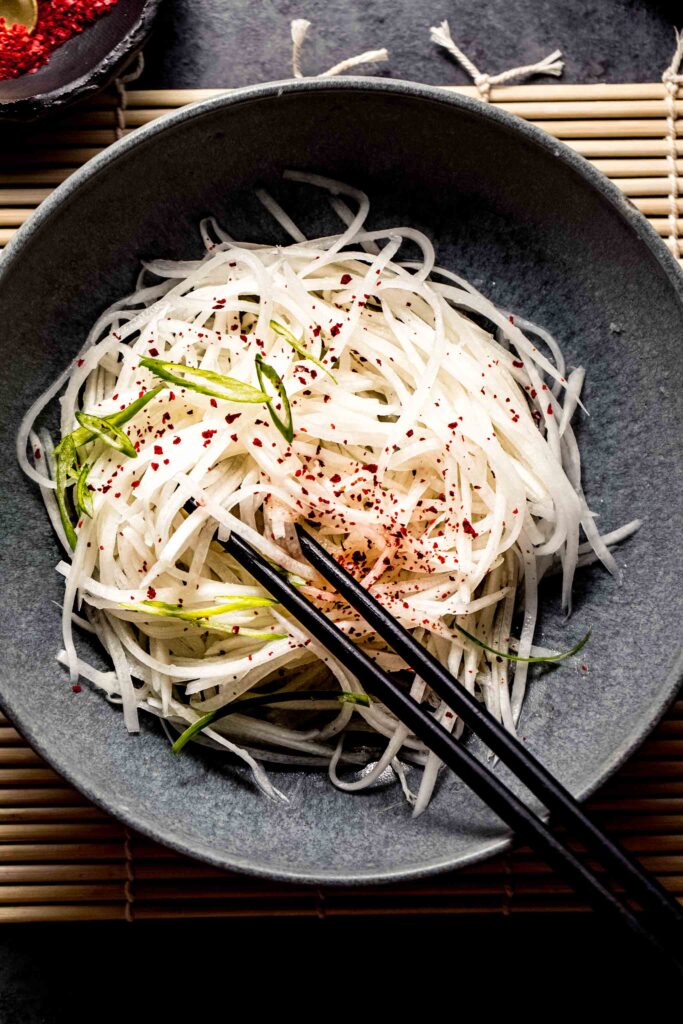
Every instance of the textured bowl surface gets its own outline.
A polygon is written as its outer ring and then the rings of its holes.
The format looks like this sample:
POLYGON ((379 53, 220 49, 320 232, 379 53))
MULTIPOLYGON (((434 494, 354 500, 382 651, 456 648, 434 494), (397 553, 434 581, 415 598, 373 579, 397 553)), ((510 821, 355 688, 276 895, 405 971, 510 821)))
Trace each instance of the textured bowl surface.
MULTIPOLYGON (((502 824, 453 777, 444 776, 430 809, 415 822, 395 786, 351 796, 333 789, 323 773, 274 772, 291 802, 277 807, 255 792, 247 773, 210 753, 172 755, 163 732, 152 722, 136 738, 126 735, 120 713, 87 686, 76 696, 54 658, 60 646, 58 551, 35 487, 22 478, 12 454, 17 424, 28 405, 68 362, 99 312, 133 285, 141 258, 199 256, 198 219, 212 212, 239 238, 263 240, 282 237, 252 195, 255 185, 269 186, 307 231, 333 226, 323 196, 280 180, 285 167, 313 170, 367 188, 372 198, 372 225, 414 224, 432 235, 442 264, 464 274, 489 296, 547 326, 561 341, 570 364, 588 368, 584 398, 591 414, 580 427, 586 492, 604 531, 640 515, 646 526, 617 554, 624 578, 620 586, 598 567, 583 571, 577 582, 573 620, 563 623, 556 584, 545 584, 540 635, 547 644, 566 645, 590 625, 594 633, 584 656, 587 673, 572 665, 535 677, 523 714, 520 736, 577 795, 586 795, 620 763, 652 726, 676 691, 681 614, 680 475, 678 469, 681 404, 678 375, 683 327, 683 279, 660 239, 609 183, 568 150, 523 122, 474 102, 408 83, 354 79, 278 84, 247 89, 171 115, 117 144, 63 184, 19 233, 2 262, 0 281, 3 378, 3 490, 1 544, 5 596, 0 606, 3 661, 0 702, 39 751, 87 795, 140 831, 212 863, 280 878, 343 882, 405 878, 470 862, 502 848, 509 838, 502 824)), ((96 643, 80 640, 85 656, 101 662, 96 643)))

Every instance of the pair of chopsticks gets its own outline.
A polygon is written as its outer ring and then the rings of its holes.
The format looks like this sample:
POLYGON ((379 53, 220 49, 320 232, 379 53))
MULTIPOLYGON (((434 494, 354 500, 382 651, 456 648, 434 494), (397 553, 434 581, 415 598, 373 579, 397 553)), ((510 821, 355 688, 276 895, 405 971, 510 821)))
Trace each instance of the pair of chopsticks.
MULTIPOLYGON (((671 895, 656 880, 597 826, 565 787, 458 682, 413 636, 339 565, 310 534, 297 525, 297 532, 303 556, 405 661, 408 665, 461 719, 545 806, 623 885, 649 917, 641 919, 621 895, 611 891, 599 877, 498 777, 447 731, 424 706, 418 703, 249 544, 233 532, 223 546, 321 644, 360 680, 365 690, 374 694, 459 777, 524 841, 545 857, 597 909, 607 913, 660 954, 666 955, 682 969, 683 911, 671 895)), ((190 500, 185 508, 192 512, 198 505, 190 500)))

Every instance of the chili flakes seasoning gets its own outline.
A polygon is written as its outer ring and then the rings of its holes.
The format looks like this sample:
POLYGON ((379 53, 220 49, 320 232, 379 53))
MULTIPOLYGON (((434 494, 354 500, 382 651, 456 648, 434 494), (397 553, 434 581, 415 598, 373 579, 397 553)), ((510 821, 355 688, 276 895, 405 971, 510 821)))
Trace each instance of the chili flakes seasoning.
POLYGON ((4 18, 0 18, 0 80, 16 78, 22 75, 34 73, 47 63, 53 51, 73 36, 79 33, 112 9, 119 0, 41 0, 38 11, 38 21, 33 31, 18 23, 8 24, 4 18))

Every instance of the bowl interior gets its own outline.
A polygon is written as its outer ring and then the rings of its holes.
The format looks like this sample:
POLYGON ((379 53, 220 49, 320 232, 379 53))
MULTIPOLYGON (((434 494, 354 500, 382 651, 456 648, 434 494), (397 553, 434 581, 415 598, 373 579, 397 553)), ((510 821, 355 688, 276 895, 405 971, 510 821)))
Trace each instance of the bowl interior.
POLYGON ((148 0, 119 0, 114 7, 82 32, 73 36, 54 51, 48 63, 31 74, 26 74, 14 79, 0 81, 0 103, 8 103, 63 90, 78 80, 90 76, 113 49, 136 27, 148 0))
MULTIPOLYGON (((444 775, 430 810, 414 822, 396 786, 350 796, 333 789, 323 774, 274 771, 290 803, 274 806, 254 791, 247 773, 210 754, 171 755, 166 738, 152 722, 138 738, 127 737, 119 713, 87 687, 75 696, 54 657, 60 647, 58 553, 38 495, 9 456, 22 412, 71 357, 98 312, 133 285, 141 258, 199 256, 198 221, 212 213, 239 239, 285 239, 252 195, 257 184, 269 187, 306 231, 318 232, 334 223, 323 195, 280 180, 285 167, 314 170, 368 189, 373 226, 411 224, 426 230, 436 243, 439 263, 464 274, 499 304, 542 323, 560 339, 570 366, 587 366, 585 401, 591 413, 580 426, 585 488, 604 531, 641 515, 646 525, 617 555, 624 574, 620 584, 596 567, 579 574, 573 620, 564 624, 554 583, 544 586, 541 642, 566 646, 590 626, 594 632, 580 664, 536 675, 523 713, 520 736, 573 791, 584 794, 617 765, 660 713, 676 687, 675 652, 680 629, 680 546, 672 544, 672 532, 680 525, 681 475, 674 472, 681 402, 675 385, 683 320, 680 285, 669 257, 645 223, 578 161, 528 127, 473 103, 409 85, 347 81, 254 88, 176 115, 117 146, 72 182, 27 226, 5 259, 1 279, 4 384, 2 545, 6 592, 12 598, 0 603, 0 624, 5 662, 0 699, 35 744, 87 794, 150 835, 211 862, 279 877, 330 882, 405 877, 477 859, 505 842, 505 828, 456 779, 444 775)), ((84 638, 79 642, 85 658, 101 661, 97 647, 84 638)))

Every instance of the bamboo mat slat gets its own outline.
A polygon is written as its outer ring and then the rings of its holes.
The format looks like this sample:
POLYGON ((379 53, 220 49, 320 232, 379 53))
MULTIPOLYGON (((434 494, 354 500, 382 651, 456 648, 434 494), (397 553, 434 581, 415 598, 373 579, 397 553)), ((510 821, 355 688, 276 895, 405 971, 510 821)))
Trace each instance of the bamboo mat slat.
MULTIPOLYGON (((33 752, 8 720, 0 714, 0 923, 229 917, 360 917, 369 915, 578 913, 588 910, 545 863, 528 850, 519 849, 463 871, 417 882, 354 889, 301 887, 235 875, 188 859, 128 831, 70 787, 33 752)), ((663 84, 625 84, 599 85, 526 85, 492 88, 492 103, 534 122, 590 160, 623 191, 663 237, 670 233, 670 187, 663 84)), ((648 742, 589 803, 597 818, 683 901, 683 700, 679 700, 648 742)), ((0 245, 4 245, 58 183, 116 139, 116 96, 109 91, 58 121, 35 128, 15 130, 0 156, 0 245)), ((222 90, 130 90, 125 115, 126 133, 180 106, 220 94, 222 90)), ((676 143, 678 183, 678 234, 683 238, 683 136, 676 143)), ((677 102, 678 128, 683 129, 683 98, 677 102)), ((463 95, 477 96, 475 87, 452 87, 463 95)))

